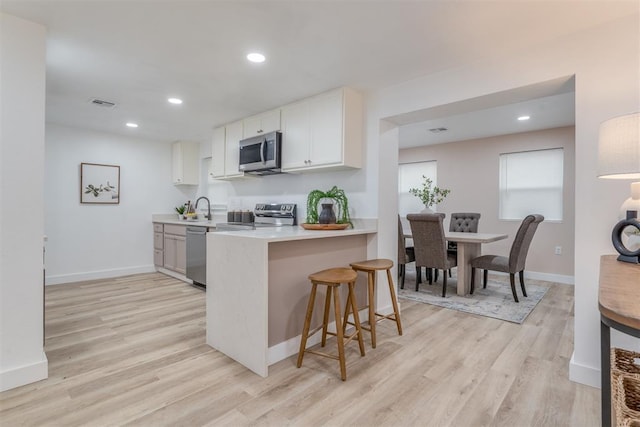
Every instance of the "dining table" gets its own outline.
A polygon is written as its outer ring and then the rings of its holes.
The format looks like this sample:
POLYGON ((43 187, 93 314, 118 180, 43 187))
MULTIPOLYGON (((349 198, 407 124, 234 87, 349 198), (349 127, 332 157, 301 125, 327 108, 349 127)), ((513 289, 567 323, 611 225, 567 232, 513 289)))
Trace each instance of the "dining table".
MULTIPOLYGON (((496 233, 483 233, 461 232, 455 232, 445 231, 445 239, 449 241, 457 243, 457 295, 463 296, 469 294, 471 283, 471 260, 477 257, 481 256, 481 250, 482 244, 491 243, 508 238, 508 234, 496 233)), ((479 285, 479 275, 475 276, 475 286, 479 285)), ((412 238, 413 235, 404 233, 404 238, 412 238)))

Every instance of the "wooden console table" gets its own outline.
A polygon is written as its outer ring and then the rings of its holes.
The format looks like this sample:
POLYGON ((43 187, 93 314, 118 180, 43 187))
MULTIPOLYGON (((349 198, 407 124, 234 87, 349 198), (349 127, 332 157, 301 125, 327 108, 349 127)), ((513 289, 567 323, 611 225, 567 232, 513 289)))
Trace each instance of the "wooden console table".
POLYGON ((611 384, 610 373, 611 369, 610 350, 610 327, 629 335, 640 338, 640 265, 616 261, 616 255, 605 255, 601 257, 600 266, 599 291, 599 309, 601 317, 601 392, 602 426, 611 426, 611 384))

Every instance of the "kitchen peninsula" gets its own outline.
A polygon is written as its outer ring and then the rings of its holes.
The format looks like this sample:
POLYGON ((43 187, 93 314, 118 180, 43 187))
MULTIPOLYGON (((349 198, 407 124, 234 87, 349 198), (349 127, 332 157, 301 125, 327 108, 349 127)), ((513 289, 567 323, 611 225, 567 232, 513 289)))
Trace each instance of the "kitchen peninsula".
MULTIPOLYGON (((354 220, 354 228, 331 231, 319 231, 305 230, 298 226, 261 228, 251 231, 232 231, 207 233, 207 265, 206 328, 207 344, 227 355, 263 377, 268 376, 268 366, 297 353, 309 294, 311 287, 307 278, 309 274, 326 268, 349 265, 349 263, 370 258, 370 254, 375 253, 375 239, 377 231, 377 220, 373 219, 354 220)), ((366 280, 364 276, 358 278, 356 289, 359 307, 363 307, 366 301, 366 280)), ((316 298, 316 313, 322 313, 323 298, 316 298)), ((313 322, 318 323, 322 320, 318 316, 313 322)), ((342 301, 347 301, 345 291, 342 301)), ((316 344, 310 340, 309 345, 316 344)))

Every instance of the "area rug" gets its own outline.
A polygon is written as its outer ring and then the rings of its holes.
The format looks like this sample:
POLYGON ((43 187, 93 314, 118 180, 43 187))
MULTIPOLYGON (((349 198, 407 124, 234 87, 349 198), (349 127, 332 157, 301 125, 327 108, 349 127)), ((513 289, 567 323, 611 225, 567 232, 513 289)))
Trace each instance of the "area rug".
POLYGON ((522 297, 518 276, 516 282, 519 303, 514 302, 508 276, 495 276, 489 275, 489 280, 486 289, 477 285, 473 295, 459 296, 455 293, 457 280, 454 269, 452 278, 448 279, 446 298, 442 298, 442 277, 438 277, 438 282, 430 285, 425 281, 423 273, 423 281, 420 285, 418 292, 415 291, 415 267, 411 265, 406 265, 405 289, 399 289, 399 298, 411 300, 469 313, 495 318, 515 323, 521 324, 545 295, 549 287, 541 281, 525 280, 526 289, 528 297, 522 297))

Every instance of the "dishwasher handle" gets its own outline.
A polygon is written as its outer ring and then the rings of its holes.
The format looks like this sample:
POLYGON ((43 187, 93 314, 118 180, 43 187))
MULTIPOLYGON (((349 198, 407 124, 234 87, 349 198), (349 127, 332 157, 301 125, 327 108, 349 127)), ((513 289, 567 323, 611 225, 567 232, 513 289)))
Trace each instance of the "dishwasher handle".
POLYGON ((196 235, 205 235, 206 233, 206 227, 187 227, 186 232, 187 234, 196 235))

